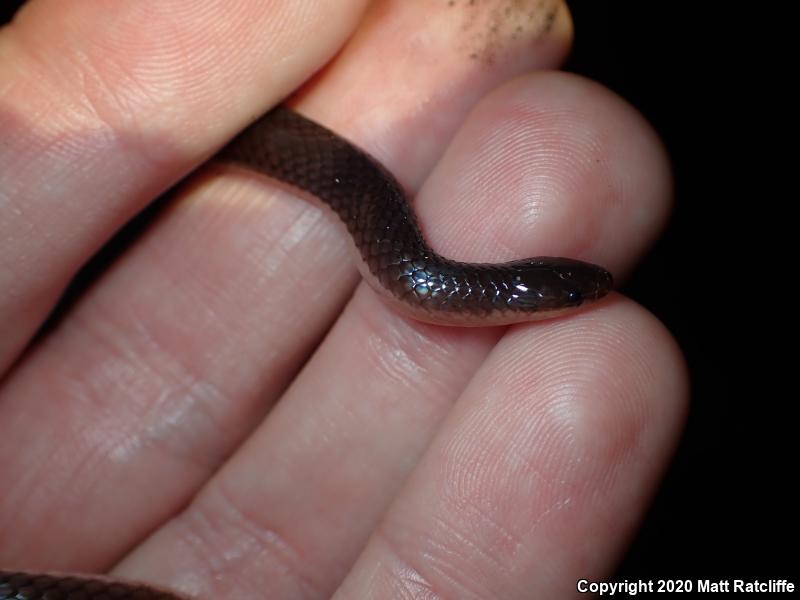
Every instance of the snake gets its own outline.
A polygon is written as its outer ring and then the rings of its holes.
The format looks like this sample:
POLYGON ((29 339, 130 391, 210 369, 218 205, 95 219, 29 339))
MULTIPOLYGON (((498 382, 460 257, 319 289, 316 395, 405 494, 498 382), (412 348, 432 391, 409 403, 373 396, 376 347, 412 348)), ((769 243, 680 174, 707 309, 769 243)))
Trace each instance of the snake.
MULTIPOLYGON (((552 317, 587 305, 606 296, 612 289, 612 276, 604 267, 564 257, 535 257, 500 263, 467 263, 444 258, 428 246, 404 188, 380 162, 339 135, 281 104, 247 127, 215 156, 217 162, 245 167, 309 195, 330 207, 345 225, 352 238, 358 259, 357 264, 365 280, 395 309, 415 319, 439 325, 460 326, 506 325, 552 317)), ((179 600, 182 596, 141 583, 120 581, 94 575, 39 573, 0 570, 0 600, 99 600, 109 598, 124 600, 179 600)))

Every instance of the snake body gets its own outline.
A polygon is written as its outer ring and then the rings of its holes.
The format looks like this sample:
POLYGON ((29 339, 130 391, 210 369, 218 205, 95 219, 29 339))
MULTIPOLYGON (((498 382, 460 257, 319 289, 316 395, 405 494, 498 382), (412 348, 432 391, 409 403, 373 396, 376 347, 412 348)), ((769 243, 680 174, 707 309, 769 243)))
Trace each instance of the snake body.
MULTIPOLYGON (((439 255, 427 245, 402 187, 380 163, 336 134, 289 109, 278 107, 248 127, 216 156, 216 160, 242 165, 309 193, 331 207, 346 225, 360 257, 360 270, 374 288, 400 310, 420 320, 441 324, 467 326, 506 324, 548 317, 603 297, 611 290, 612 276, 602 267, 566 258, 539 257, 498 264, 478 264, 453 261, 439 255)), ((35 574, 0 570, 0 600, 175 600, 180 597, 146 585, 80 575, 35 574)))
POLYGON ((176 600, 185 600, 185 598, 141 583, 120 581, 103 577, 87 575, 43 574, 20 572, 0 571, 0 600, 176 600))
POLYGON ((346 225, 360 256, 359 267, 366 280, 398 310, 417 319, 438 324, 465 326, 499 325, 544 318, 603 297, 611 290, 612 279, 608 271, 595 265, 567 258, 537 257, 498 264, 468 263, 450 260, 439 255, 427 245, 402 186, 379 162, 338 135, 285 107, 278 107, 245 130, 218 154, 218 159, 242 165, 305 191, 330 206, 346 225))

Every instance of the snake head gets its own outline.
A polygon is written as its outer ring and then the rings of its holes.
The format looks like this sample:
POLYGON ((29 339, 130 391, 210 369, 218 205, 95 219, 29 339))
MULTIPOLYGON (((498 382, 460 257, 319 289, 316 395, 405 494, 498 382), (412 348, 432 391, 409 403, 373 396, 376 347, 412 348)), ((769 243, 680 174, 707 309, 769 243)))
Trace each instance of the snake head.
POLYGON ((510 294, 509 303, 510 308, 524 311, 543 312, 578 306, 601 298, 611 292, 613 281, 611 274, 606 270, 596 265, 572 259, 557 257, 537 257, 506 263, 509 277, 506 281, 510 294))

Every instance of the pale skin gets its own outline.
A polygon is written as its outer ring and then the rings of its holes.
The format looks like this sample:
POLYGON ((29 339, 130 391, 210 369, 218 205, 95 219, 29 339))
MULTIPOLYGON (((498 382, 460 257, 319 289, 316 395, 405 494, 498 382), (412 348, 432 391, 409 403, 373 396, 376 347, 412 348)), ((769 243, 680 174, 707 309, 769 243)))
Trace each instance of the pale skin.
POLYGON ((688 398, 684 363, 670 334, 647 310, 617 293, 588 310, 540 323, 472 330, 423 325, 393 312, 359 279, 347 237, 333 216, 273 183, 227 167, 206 165, 177 190, 169 205, 45 334, 30 342, 79 267, 161 192, 201 163, 249 121, 286 97, 325 64, 291 104, 376 155, 416 197, 415 206, 432 245, 448 257, 494 262, 541 254, 571 256, 604 265, 622 280, 659 234, 669 215, 671 191, 668 163, 656 135, 632 107, 598 84, 555 71, 569 50, 573 30, 563 6, 542 27, 515 25, 492 47, 492 21, 506 3, 378 2, 368 11, 365 0, 290 0, 137 2, 32 0, 0 37, 0 364, 4 369, 0 400, 0 567, 98 572, 145 581, 202 598, 330 598, 573 598, 577 579, 608 576, 645 512, 680 434, 688 398))

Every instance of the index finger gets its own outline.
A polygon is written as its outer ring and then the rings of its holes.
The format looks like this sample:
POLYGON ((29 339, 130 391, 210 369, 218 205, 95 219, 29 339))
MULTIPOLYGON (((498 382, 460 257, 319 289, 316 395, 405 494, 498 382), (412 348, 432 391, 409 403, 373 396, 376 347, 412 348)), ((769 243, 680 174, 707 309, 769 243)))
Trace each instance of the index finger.
POLYGON ((130 3, 96 0, 74 3, 32 0, 0 34, 0 128, 4 138, 0 150, 0 258, 0 371, 9 365, 42 322, 73 275, 127 220, 208 156, 245 123, 282 98, 329 59, 353 29, 367 0, 334 1, 282 0, 219 3, 212 0, 130 3))

